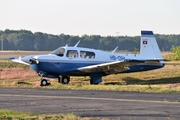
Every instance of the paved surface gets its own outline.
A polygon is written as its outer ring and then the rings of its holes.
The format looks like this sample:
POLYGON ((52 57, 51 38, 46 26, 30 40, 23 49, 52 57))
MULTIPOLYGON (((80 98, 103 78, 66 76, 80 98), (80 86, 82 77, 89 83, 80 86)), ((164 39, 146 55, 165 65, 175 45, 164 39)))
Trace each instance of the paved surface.
POLYGON ((7 59, 15 57, 13 58, 19 58, 21 56, 22 57, 30 55, 35 55, 44 54, 48 54, 51 52, 45 51, 0 51, 0 59, 4 59, 2 60, 7 59))
POLYGON ((147 120, 156 119, 160 120, 173 119, 175 120, 180 118, 180 94, 165 94, 147 93, 125 92, 119 92, 97 91, 85 91, 67 90, 33 89, 26 89, 4 88, 0 88, 0 109, 8 109, 21 111, 25 111, 39 113, 73 113, 82 117, 95 117, 115 119, 123 119, 121 120, 128 119, 147 120))

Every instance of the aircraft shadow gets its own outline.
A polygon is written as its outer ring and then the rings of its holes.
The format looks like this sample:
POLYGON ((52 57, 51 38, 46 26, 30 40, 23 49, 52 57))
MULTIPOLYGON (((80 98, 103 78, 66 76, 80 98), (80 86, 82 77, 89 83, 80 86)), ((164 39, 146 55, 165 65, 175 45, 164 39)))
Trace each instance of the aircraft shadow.
POLYGON ((140 79, 131 77, 127 77, 121 80, 124 82, 107 82, 103 84, 108 85, 125 85, 123 84, 128 85, 134 85, 132 84, 136 85, 134 84, 141 85, 147 85, 162 84, 169 84, 180 83, 180 77, 175 77, 167 78, 148 80, 147 79, 145 80, 140 79))

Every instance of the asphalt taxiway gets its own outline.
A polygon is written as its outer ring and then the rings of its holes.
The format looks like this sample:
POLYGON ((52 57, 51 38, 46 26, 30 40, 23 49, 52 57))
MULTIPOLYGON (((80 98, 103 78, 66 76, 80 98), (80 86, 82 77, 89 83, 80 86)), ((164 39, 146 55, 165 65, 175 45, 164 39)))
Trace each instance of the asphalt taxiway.
POLYGON ((8 109, 12 110, 30 112, 50 114, 59 113, 73 113, 76 115, 83 117, 96 117, 100 118, 121 119, 136 119, 140 120, 149 119, 156 119, 160 120, 169 119, 175 119, 175 120, 180 118, 180 94, 171 94, 149 93, 127 92, 98 91, 89 91, 67 90, 43 89, 29 89, 7 88, 0 88, 0 109, 8 109))

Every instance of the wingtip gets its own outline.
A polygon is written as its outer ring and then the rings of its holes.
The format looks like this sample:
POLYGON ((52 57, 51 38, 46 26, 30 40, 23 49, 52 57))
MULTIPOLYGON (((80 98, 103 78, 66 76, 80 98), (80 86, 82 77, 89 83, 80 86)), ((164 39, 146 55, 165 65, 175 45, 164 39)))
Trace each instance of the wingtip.
POLYGON ((16 58, 9 58, 9 60, 14 60, 16 58))

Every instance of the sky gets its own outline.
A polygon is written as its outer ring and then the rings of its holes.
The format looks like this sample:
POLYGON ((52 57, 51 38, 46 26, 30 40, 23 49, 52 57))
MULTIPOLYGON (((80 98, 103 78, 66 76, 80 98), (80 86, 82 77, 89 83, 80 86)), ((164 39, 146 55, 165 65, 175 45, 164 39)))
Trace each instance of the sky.
POLYGON ((0 30, 10 29, 11 30, 21 30, 19 29, 29 30, 33 32, 40 32, 57 35, 62 34, 76 35, 81 36, 85 34, 88 35, 114 36, 122 36, 126 35, 129 36, 133 36, 140 35, 140 30, 151 30, 158 34, 180 34, 180 0, 0 0, 0 30))

